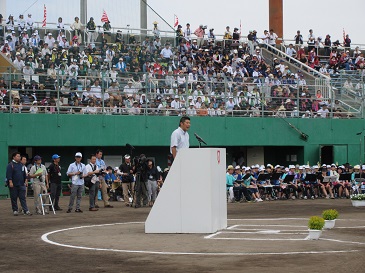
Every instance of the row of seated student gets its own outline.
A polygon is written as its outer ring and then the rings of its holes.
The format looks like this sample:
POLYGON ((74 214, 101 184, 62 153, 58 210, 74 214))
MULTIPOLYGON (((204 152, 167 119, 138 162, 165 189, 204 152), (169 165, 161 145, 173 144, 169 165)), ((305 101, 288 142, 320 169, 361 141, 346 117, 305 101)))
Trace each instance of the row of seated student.
POLYGON ((335 164, 318 166, 311 167, 307 165, 297 167, 291 164, 286 168, 277 164, 274 168, 270 163, 266 166, 253 165, 252 167, 228 166, 227 171, 227 187, 230 192, 230 202, 247 201, 252 201, 259 202, 264 200, 268 201, 280 199, 308 199, 325 198, 329 199, 342 198, 349 198, 351 194, 365 193, 365 165, 345 166, 336 166, 335 164), (235 179, 228 179, 232 176, 235 179))

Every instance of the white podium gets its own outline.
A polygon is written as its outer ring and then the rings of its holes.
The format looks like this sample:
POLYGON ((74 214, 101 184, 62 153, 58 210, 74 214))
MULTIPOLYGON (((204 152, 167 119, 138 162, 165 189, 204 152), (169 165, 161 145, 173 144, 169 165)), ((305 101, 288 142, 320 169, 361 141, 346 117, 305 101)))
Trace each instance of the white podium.
POLYGON ((163 186, 151 210, 145 223, 145 233, 213 233, 227 227, 226 176, 226 148, 195 148, 193 149, 183 149, 178 152, 163 186))

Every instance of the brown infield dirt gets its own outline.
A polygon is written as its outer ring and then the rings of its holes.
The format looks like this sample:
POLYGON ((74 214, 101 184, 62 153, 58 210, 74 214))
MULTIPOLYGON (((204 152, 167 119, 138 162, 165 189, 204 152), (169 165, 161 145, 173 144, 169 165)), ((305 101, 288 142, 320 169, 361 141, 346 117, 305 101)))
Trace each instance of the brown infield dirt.
MULTIPOLYGON (((223 272, 354 272, 365 273, 365 208, 353 208, 349 199, 290 200, 255 203, 242 203, 228 204, 228 229, 204 239, 208 234, 144 234, 144 223, 151 208, 140 208, 136 209, 127 207, 121 202, 111 202, 114 208, 101 208, 96 212, 88 212, 88 197, 83 197, 81 205, 84 213, 66 213, 69 197, 61 197, 60 204, 63 210, 54 214, 13 217, 9 200, 0 200, 1 231, 0 236, 0 272, 223 272), (313 215, 320 215, 323 209, 336 208, 340 214, 334 229, 323 231, 320 241, 305 240, 307 233, 307 219, 313 215), (60 245, 50 244, 41 239, 43 234, 58 230, 64 230, 47 235, 47 239, 60 245), (83 228, 69 229, 82 226, 83 228)), ((28 206, 33 209, 33 198, 28 198, 28 206)))

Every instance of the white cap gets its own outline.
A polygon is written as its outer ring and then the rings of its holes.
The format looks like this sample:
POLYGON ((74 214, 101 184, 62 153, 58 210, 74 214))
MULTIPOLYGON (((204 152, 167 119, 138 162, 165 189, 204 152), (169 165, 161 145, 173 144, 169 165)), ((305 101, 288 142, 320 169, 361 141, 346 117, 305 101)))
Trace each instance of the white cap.
POLYGON ((250 167, 246 167, 245 170, 246 171, 251 170, 251 168, 250 167))
POLYGON ((303 170, 304 169, 303 166, 299 166, 299 170, 303 170))
POLYGON ((82 157, 82 153, 78 152, 75 154, 75 157, 82 157))
POLYGON ((241 168, 240 167, 238 164, 235 168, 236 170, 241 168))
POLYGON ((289 169, 295 168, 295 166, 293 165, 289 165, 289 169))
POLYGON ((129 159, 130 157, 129 153, 128 155, 127 153, 124 157, 125 159, 129 159))
POLYGON ((362 170, 365 170, 365 165, 362 165, 362 170))
POLYGON ((282 166, 279 165, 277 165, 273 168, 277 169, 275 168, 280 168, 282 166))
POLYGON ((114 171, 119 171, 119 167, 114 167, 114 171))

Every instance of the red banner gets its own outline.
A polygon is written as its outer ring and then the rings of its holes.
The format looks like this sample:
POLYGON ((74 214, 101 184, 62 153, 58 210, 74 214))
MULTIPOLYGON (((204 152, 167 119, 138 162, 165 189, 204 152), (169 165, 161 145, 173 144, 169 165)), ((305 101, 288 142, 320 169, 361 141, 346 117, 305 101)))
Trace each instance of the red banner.
POLYGON ((179 23, 178 17, 175 15, 174 14, 175 18, 174 27, 177 27, 179 23))
POLYGON ((102 20, 100 21, 105 23, 109 21, 108 17, 104 9, 101 19, 102 20))

